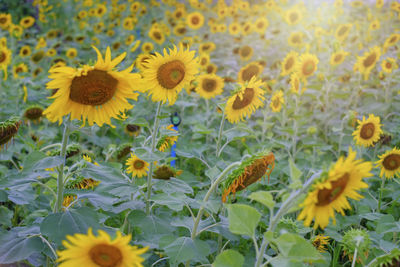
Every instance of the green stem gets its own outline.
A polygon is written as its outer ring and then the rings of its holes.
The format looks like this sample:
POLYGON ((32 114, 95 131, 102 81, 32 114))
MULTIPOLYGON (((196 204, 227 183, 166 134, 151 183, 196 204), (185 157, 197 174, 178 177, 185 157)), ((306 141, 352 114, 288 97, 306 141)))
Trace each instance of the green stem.
MULTIPOLYGON (((160 120, 159 117, 161 109, 162 102, 160 101, 158 104, 155 119, 152 135, 151 148, 151 157, 155 151, 156 142, 156 137, 158 133, 159 124, 160 120)), ((152 184, 153 164, 154 160, 151 160, 149 170, 147 182, 147 190, 146 209, 146 214, 150 216, 150 206, 151 190, 152 184)))
POLYGON ((194 223, 193 229, 191 234, 191 238, 194 240, 197 235, 197 229, 204 211, 204 204, 207 202, 213 191, 218 185, 222 180, 227 173, 234 167, 241 164, 241 162, 234 162, 223 170, 223 171, 219 176, 213 183, 206 194, 201 205, 194 223))
POLYGON ((385 179, 386 180, 383 176, 380 190, 378 205, 378 207, 377 212, 380 213, 381 209, 382 195, 385 183, 385 179))
POLYGON ((216 156, 217 158, 219 154, 221 138, 224 125, 225 119, 225 108, 223 111, 221 120, 220 125, 217 141, 216 148, 216 156))
POLYGON ((66 150, 68 141, 70 126, 70 120, 68 116, 65 123, 65 124, 62 141, 61 148, 60 156, 62 157, 62 163, 59 167, 58 169, 57 188, 57 198, 55 208, 55 212, 61 212, 62 210, 63 196, 64 183, 63 179, 65 162, 66 158, 66 150))
POLYGON ((361 240, 359 240, 361 239, 357 240, 357 242, 355 250, 353 259, 351 267, 355 267, 358 250, 358 247, 361 240))

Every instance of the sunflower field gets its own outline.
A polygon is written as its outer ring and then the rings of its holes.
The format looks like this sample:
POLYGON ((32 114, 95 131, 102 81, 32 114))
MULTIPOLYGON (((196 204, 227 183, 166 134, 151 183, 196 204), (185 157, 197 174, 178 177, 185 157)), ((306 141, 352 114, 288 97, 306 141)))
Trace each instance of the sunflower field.
POLYGON ((123 267, 166 266, 258 267, 343 266, 400 267, 400 1, 393 0, 145 0, 0 0, 0 266, 123 267))

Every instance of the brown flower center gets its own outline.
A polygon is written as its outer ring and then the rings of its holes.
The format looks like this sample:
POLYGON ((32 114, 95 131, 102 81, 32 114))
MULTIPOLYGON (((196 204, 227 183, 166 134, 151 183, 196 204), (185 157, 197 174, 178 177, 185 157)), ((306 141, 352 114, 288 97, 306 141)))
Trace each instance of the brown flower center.
POLYGON ((145 164, 142 160, 137 160, 133 163, 133 167, 137 170, 139 170, 143 168, 145 164))
POLYGON ((32 57, 32 61, 36 63, 40 61, 44 56, 44 52, 42 51, 38 51, 40 52, 36 52, 32 57))
POLYGON ((286 62, 284 66, 286 71, 290 70, 293 66, 295 61, 293 57, 290 57, 286 62))
POLYGON ((262 22, 258 22, 256 26, 258 29, 262 29, 264 27, 264 23, 261 21, 262 22))
POLYGON ((38 107, 34 108, 31 108, 27 110, 26 109, 25 116, 25 117, 31 120, 35 120, 39 119, 42 115, 43 109, 42 109, 38 107))
POLYGON ((385 169, 390 171, 398 169, 400 166, 400 155, 398 154, 389 154, 389 155, 385 157, 382 163, 385 169))
POLYGON ((140 126, 132 124, 128 124, 127 126, 126 124, 126 129, 130 132, 135 132, 139 130, 140 128, 140 126))
POLYGON ((117 89, 118 81, 112 76, 105 71, 93 69, 95 70, 89 70, 86 76, 75 77, 71 82, 70 91, 70 98, 72 101, 80 103, 86 105, 90 105, 94 106, 101 105, 109 101, 113 97, 115 92, 117 89))
POLYGON ((340 54, 338 55, 336 55, 334 59, 334 62, 340 62, 342 58, 342 55, 340 54))
POLYGON ((377 56, 375 52, 374 52, 368 56, 363 62, 364 67, 368 68, 369 67, 373 65, 375 63, 376 59, 377 56))
POLYGON ((273 101, 273 105, 276 109, 277 108, 280 106, 280 101, 279 97, 275 97, 273 101))
POLYGON ((318 191, 318 201, 316 205, 319 206, 325 206, 329 204, 335 200, 342 194, 345 189, 350 176, 347 172, 342 177, 335 181, 331 182, 331 189, 322 189, 318 191))
POLYGON ((0 17, 0 24, 5 24, 7 22, 7 18, 6 17, 2 17, 1 19, 0 17))
POLYGON ((3 63, 6 59, 7 57, 5 52, 1 51, 0 52, 0 63, 3 63))
POLYGON ((260 70, 259 66, 251 65, 245 69, 243 70, 242 75, 242 79, 245 81, 250 81, 250 80, 253 76, 257 76, 259 74, 260 70))
POLYGON ((89 252, 90 257, 94 263, 102 267, 116 267, 120 265, 123 259, 122 256, 121 251, 117 248, 113 246, 105 244, 101 244, 94 246, 89 252))
POLYGON ((157 79, 160 85, 165 88, 168 89, 173 89, 184 79, 185 75, 185 65, 179 60, 174 60, 169 62, 168 62, 160 66, 157 72, 157 79))
POLYGON ((289 18, 291 22, 292 23, 296 22, 298 18, 298 14, 296 13, 291 13, 289 16, 289 18))
POLYGON ((386 68, 391 69, 392 68, 392 64, 390 62, 386 62, 386 68))
POLYGON ((17 122, 14 124, 3 127, 0 128, 0 149, 2 145, 4 145, 13 138, 13 137, 18 131, 20 124, 20 122, 17 122))
POLYGON ((389 41, 389 43, 395 43, 393 42, 397 41, 397 37, 395 36, 393 36, 389 41))
POLYGON ((254 89, 252 88, 246 88, 242 96, 242 99, 239 98, 239 96, 236 96, 235 100, 233 103, 232 108, 235 110, 239 110, 249 105, 252 101, 254 97, 255 93, 254 89))
POLYGON ((338 34, 338 36, 342 36, 343 35, 348 31, 348 27, 347 26, 343 26, 339 29, 338 34))
POLYGON ((251 47, 246 45, 247 46, 244 46, 240 49, 240 53, 242 57, 248 57, 251 53, 252 52, 252 48, 251 47))
POLYGON ((153 177, 157 179, 168 180, 172 177, 175 177, 176 175, 174 171, 167 166, 163 165, 164 166, 161 166, 155 170, 154 175, 153 177))
POLYGON ((155 32, 154 31, 153 36, 156 40, 161 40, 162 38, 162 34, 161 36, 160 32, 155 32))
POLYGON ((184 34, 186 33, 186 28, 185 27, 181 27, 177 29, 177 31, 178 33, 183 35, 184 34))
POLYGON ((296 44, 297 43, 301 43, 302 41, 300 35, 294 35, 292 38, 292 42, 296 44))
POLYGON ((206 69, 206 71, 208 74, 213 73, 214 73, 214 69, 213 65, 208 65, 206 69))
POLYGON ((207 92, 213 92, 216 88, 217 83, 216 83, 215 79, 211 79, 207 78, 203 80, 202 85, 202 89, 207 92))
POLYGON ((360 137, 363 139, 369 139, 373 136, 375 131, 375 127, 373 123, 370 122, 362 126, 361 130, 360 131, 360 137))
POLYGON ((196 25, 200 23, 200 18, 197 16, 193 16, 191 19, 191 23, 194 25, 196 25))
POLYGON ((181 11, 177 11, 175 14, 175 17, 178 18, 182 17, 182 12, 181 11))
POLYGON ((305 76, 308 76, 312 74, 315 70, 315 63, 312 61, 308 61, 303 64, 303 66, 302 71, 305 76))

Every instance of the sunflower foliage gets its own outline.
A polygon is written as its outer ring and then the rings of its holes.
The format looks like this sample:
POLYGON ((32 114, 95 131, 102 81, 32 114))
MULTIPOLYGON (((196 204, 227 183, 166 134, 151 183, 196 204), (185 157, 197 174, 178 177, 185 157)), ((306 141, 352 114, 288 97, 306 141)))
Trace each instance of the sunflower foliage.
POLYGON ((37 266, 256 266, 397 266, 400 262, 400 69, 400 4, 393 0, 352 1, 332 0, 231 0, 160 0, 139 1, 131 0, 43 0, 25 1, 1 0, 0 5, 0 265, 37 266))

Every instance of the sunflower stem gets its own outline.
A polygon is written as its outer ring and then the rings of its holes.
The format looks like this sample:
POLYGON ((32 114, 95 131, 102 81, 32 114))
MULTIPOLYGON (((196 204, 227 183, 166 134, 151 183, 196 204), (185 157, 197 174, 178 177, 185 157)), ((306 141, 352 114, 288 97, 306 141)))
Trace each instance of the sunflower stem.
MULTIPOLYGON (((151 156, 153 156, 156 144, 156 137, 158 133, 159 124, 160 120, 159 117, 161 109, 162 102, 160 101, 158 104, 155 118, 154 127, 152 132, 151 147, 151 156)), ((146 214, 150 216, 150 202, 151 192, 152 182, 153 164, 154 160, 151 160, 149 170, 147 182, 147 190, 146 209, 146 214)))
POLYGON ((382 196, 385 183, 385 179, 386 181, 385 177, 382 177, 382 179, 380 191, 379 196, 378 207, 377 211, 379 214, 381 210, 382 196))
POLYGON ((358 250, 358 247, 361 241, 361 239, 358 239, 357 242, 355 250, 353 259, 351 267, 355 267, 358 250))
POLYGON ((57 196, 55 208, 55 212, 61 212, 62 210, 63 196, 64 182, 63 177, 64 173, 64 169, 66 158, 66 149, 68 141, 70 128, 70 120, 69 116, 68 116, 65 122, 64 130, 63 135, 60 155, 62 159, 62 163, 59 167, 58 169, 57 188, 57 196))
POLYGON ((216 148, 216 156, 217 158, 219 154, 221 138, 224 125, 225 119, 225 108, 223 111, 221 120, 220 125, 217 141, 216 148))
POLYGON ((239 162, 235 162, 225 168, 215 181, 213 183, 206 194, 203 200, 199 210, 196 218, 194 224, 191 234, 191 238, 194 240, 197 235, 197 229, 204 211, 204 204, 207 202, 213 191, 218 185, 229 171, 234 167, 241 164, 240 160, 239 162))

